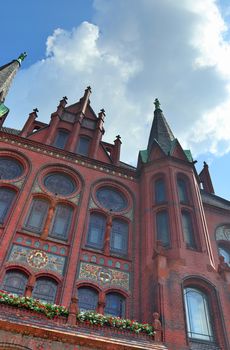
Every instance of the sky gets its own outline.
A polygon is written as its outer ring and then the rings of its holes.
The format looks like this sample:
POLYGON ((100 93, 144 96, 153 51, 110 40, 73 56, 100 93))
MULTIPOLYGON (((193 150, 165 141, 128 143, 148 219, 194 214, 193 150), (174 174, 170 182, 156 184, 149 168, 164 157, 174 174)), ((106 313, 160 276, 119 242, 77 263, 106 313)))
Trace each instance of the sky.
POLYGON ((34 107, 39 109, 39 120, 49 123, 50 114, 55 111, 59 101, 63 96, 67 96, 69 105, 78 101, 88 84, 92 87, 91 105, 97 114, 102 107, 106 110, 105 134, 104 141, 113 142, 117 134, 121 134, 122 146, 121 159, 126 162, 136 166, 138 150, 146 149, 153 116, 154 98, 159 98, 163 112, 174 134, 179 140, 184 149, 191 149, 199 173, 205 160, 208 164, 216 194, 230 200, 229 174, 230 170, 230 0, 65 0, 42 0, 38 1, 20 0, 20 2, 1 2, 1 35, 0 66, 18 57, 21 52, 27 51, 28 55, 20 68, 5 102, 11 110, 5 125, 10 127, 21 128, 34 107))

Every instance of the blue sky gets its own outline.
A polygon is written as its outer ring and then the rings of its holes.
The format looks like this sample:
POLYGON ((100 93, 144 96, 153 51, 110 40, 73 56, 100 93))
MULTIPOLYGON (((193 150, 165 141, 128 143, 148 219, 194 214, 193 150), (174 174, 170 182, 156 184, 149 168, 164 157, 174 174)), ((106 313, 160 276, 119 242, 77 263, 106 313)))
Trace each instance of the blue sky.
POLYGON ((5 64, 25 50, 29 53, 16 78, 6 101, 11 111, 7 122, 8 126, 21 127, 32 108, 38 107, 40 120, 48 122, 50 113, 54 111, 61 96, 68 95, 69 103, 73 103, 80 98, 86 86, 91 85, 93 92, 91 99, 92 106, 97 113, 102 107, 107 111, 105 141, 112 142, 118 133, 122 136, 122 159, 135 165, 137 157, 138 150, 146 148, 153 112, 153 101, 156 96, 160 99, 164 113, 174 133, 184 148, 190 148, 198 161, 197 168, 201 170, 204 159, 209 165, 216 194, 230 200, 230 188, 228 181, 230 170, 230 33, 230 0, 186 0, 182 1, 168 0, 67 0, 41 0, 36 2, 21 0, 20 3, 5 2, 1 4, 1 39, 0 64, 5 64))

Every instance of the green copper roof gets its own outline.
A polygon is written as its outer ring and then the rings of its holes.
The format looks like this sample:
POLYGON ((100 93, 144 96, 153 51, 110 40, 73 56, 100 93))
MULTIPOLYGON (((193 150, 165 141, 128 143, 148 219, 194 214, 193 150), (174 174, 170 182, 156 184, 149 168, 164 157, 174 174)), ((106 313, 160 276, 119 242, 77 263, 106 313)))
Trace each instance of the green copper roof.
POLYGON ((148 159, 148 150, 141 150, 140 152, 140 156, 143 163, 147 163, 148 159))
POLYGON ((9 110, 3 103, 0 103, 0 118, 1 118, 6 114, 10 111, 9 110))
POLYGON ((22 53, 21 53, 17 59, 18 62, 21 66, 21 62, 26 58, 27 54, 26 52, 22 53))
POLYGON ((190 162, 193 162, 193 159, 192 154, 190 150, 184 150, 184 152, 187 158, 190 162))

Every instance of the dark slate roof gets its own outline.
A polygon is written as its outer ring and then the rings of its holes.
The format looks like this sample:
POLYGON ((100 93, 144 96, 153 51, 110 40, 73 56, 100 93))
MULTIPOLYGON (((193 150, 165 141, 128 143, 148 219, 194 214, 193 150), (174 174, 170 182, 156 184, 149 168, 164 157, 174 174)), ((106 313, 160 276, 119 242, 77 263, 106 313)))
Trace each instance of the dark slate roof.
POLYGON ((214 194, 208 193, 203 190, 201 190, 202 203, 206 204, 223 209, 230 210, 230 201, 227 200, 214 194))
POLYGON ((17 60, 13 60, 13 61, 5 65, 0 67, 0 92, 1 96, 0 98, 0 102, 3 102, 8 92, 9 88, 16 73, 20 65, 18 61, 17 60))
POLYGON ((19 130, 11 128, 6 127, 2 127, 1 126, 0 131, 15 135, 19 135, 21 131, 22 130, 19 130))

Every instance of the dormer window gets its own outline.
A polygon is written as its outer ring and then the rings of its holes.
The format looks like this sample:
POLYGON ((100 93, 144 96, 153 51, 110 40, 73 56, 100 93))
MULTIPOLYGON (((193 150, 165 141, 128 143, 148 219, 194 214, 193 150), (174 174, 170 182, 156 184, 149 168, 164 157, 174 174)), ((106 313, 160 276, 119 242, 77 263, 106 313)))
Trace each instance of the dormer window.
POLYGON ((77 147, 76 153, 77 153, 84 156, 88 156, 89 152, 90 140, 88 137, 81 136, 83 137, 80 137, 77 147))
POLYGON ((67 142, 68 136, 69 136, 69 132, 64 130, 59 130, 56 136, 56 138, 53 144, 53 146, 61 149, 64 149, 67 142))

